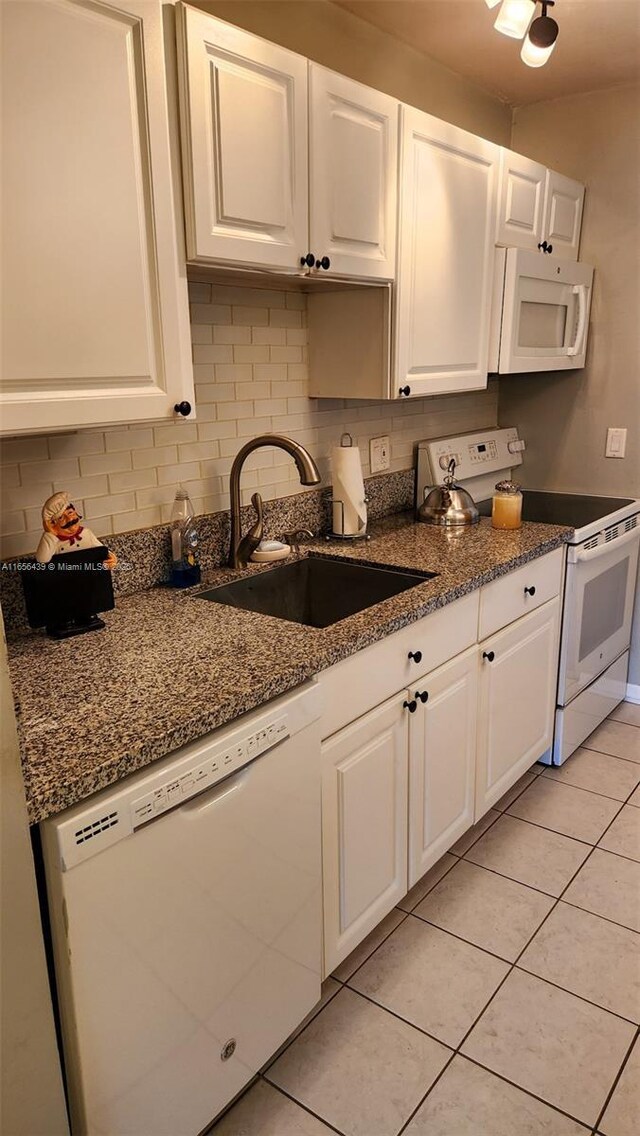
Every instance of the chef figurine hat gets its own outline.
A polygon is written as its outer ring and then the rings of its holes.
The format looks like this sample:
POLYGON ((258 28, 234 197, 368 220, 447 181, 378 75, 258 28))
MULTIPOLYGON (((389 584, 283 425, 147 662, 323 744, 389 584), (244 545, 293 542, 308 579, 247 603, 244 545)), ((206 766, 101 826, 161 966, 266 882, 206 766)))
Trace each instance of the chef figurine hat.
POLYGON ((61 491, 54 494, 45 501, 42 510, 42 519, 45 526, 49 523, 54 522, 72 502, 70 496, 67 492, 61 491))

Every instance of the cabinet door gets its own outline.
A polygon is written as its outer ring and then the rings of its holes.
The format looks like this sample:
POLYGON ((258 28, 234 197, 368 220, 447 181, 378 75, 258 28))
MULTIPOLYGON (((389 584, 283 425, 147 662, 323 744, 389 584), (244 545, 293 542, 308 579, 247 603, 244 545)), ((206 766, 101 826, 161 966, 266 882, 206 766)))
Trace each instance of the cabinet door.
POLYGON ((543 230, 545 239, 553 246, 553 256, 577 261, 578 256, 585 189, 583 185, 552 170, 547 171, 543 230))
POLYGON ((487 381, 488 340, 495 229, 495 191, 499 149, 495 145, 412 108, 401 107, 400 203, 398 276, 396 298, 395 379, 391 397, 402 397, 401 393, 420 396, 483 388, 487 381))
POLYGON ((16 433, 168 417, 177 401, 194 399, 185 268, 180 265, 171 175, 161 4, 144 0, 58 0, 0 4, 3 27, 3 137, 5 174, 2 217, 3 275, 3 353, 1 391, 3 432, 16 433))
POLYGON ((330 973, 378 923, 407 892, 407 761, 408 711, 403 707, 404 695, 400 694, 372 710, 322 744, 323 778, 322 801, 323 837, 324 943, 325 974, 330 973))
POLYGON ((178 56, 180 69, 183 160, 188 259, 195 261, 221 261, 286 270, 300 269, 300 258, 308 253, 307 59, 185 5, 177 5, 179 39, 178 56))
POLYGON ((477 652, 475 648, 421 679, 411 689, 409 697, 415 698, 417 693, 429 695, 426 704, 418 698, 417 711, 410 717, 409 732, 409 888, 413 885, 474 822, 477 683, 477 652))
POLYGON ((497 245, 537 249, 543 238, 543 226, 545 195, 546 167, 512 151, 502 149, 500 163, 500 178, 496 240, 497 245))
POLYGON ((479 649, 480 678, 479 683, 478 754, 476 794, 476 821, 511 787, 522 773, 545 754, 552 742, 558 660, 559 601, 557 597, 480 644, 479 649))
POLYGON ((399 103, 393 98, 311 63, 310 68, 310 247, 318 259, 328 256, 331 268, 317 271, 366 278, 394 279, 395 273, 397 178, 397 131, 399 103))

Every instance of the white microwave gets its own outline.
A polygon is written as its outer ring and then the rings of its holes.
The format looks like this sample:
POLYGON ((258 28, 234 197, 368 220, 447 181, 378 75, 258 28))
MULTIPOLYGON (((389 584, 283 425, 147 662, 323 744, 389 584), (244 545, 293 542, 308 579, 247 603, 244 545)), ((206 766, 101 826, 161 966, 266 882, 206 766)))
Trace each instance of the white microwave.
POLYGON ((583 263, 558 259, 536 252, 515 248, 497 248, 496 255, 489 350, 489 372, 505 374, 582 368, 585 364, 594 268, 583 263))

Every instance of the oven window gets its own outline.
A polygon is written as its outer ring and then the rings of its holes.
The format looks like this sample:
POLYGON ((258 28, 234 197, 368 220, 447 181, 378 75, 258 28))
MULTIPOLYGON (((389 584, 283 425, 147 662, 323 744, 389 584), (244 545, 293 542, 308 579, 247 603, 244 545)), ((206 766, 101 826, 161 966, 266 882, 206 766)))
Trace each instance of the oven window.
POLYGON ((547 349, 551 348, 560 348, 564 345, 568 311, 567 306, 560 304, 552 304, 528 301, 522 301, 520 305, 520 316, 518 334, 518 346, 523 347, 547 349))
POLYGON ((601 573, 587 583, 584 587, 580 636, 579 661, 584 660, 623 626, 629 567, 628 557, 601 573))

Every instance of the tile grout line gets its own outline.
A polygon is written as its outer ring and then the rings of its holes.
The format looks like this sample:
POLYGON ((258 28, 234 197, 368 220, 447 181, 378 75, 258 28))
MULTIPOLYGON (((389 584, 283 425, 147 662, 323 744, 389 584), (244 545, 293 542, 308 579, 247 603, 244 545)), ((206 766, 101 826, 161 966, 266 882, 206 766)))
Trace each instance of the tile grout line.
POLYGON ((312 1116, 339 1136, 345 1136, 345 1133, 330 1122, 315 1112, 310 1108, 294 1097, 284 1089, 270 1081, 260 1073, 259 1078, 286 1098, 312 1116))
MULTIPOLYGON (((522 968, 517 968, 517 964, 522 956, 533 940, 550 917, 553 912, 561 901, 563 896, 572 883, 584 866, 588 861, 595 850, 597 846, 591 846, 591 850, 581 865, 576 870, 569 880, 560 894, 555 900, 553 905, 543 920, 533 933, 518 955, 515 961, 511 964, 507 973, 497 987, 490 998, 463 1037, 454 1051, 454 1057, 457 1053, 470 1060, 474 1060, 461 1052, 462 1047, 491 1004, 494 1000, 500 990, 506 982, 509 977, 516 968, 520 970, 522 968)), ((430 1094, 439 1077, 438 1077, 436 1081, 430 1086, 422 1100, 414 1112, 405 1124, 400 1130, 397 1136, 401 1136, 401 1134, 405 1129, 410 1121, 416 1113, 422 1106, 430 1094)), ((626 801, 620 803, 620 807, 603 833, 602 836, 604 836, 609 827, 620 813, 626 801)), ((588 1125, 585 1126, 583 1121, 580 1120, 576 1117, 571 1116, 571 1114, 563 1113, 571 1119, 584 1126, 588 1129, 588 1125)), ((621 1074, 624 1063, 619 1070, 612 1087, 612 1090, 621 1074)), ((549 1101, 544 1100, 544 1098, 535 1098, 541 1100, 541 1102, 550 1107, 555 1108, 549 1101)), ((561 987, 557 987, 573 997, 580 997, 574 994, 570 991, 566 991, 561 987)), ((521 1085, 516 1085, 521 1091, 528 1092, 528 1090, 524 1089, 521 1085)), ((606 1013, 610 1013, 611 1012, 600 1007, 596 1008, 601 1009, 606 1013)), ((601 1115, 599 1115, 596 1122, 596 1127, 601 1118, 601 1115)), ((544 979, 540 979, 538 975, 532 977, 535 977, 540 981, 545 981, 544 979)), ((450 1064, 453 1059, 452 1056, 446 1067, 450 1064)), ((625 1063, 628 1058, 629 1053, 625 1057, 625 1063)), ((495 1072, 493 1070, 489 1069, 490 1074, 495 1072)), ((536 1094, 529 1093, 530 1097, 536 1094)), ((563 1110, 556 1109, 556 1111, 561 1111, 563 1110)), ((622 1021, 627 1019, 618 1019, 622 1021)), ((530 822, 522 822, 526 824, 530 822)), ((581 999, 582 1001, 586 1001, 585 999, 581 999)), ((444 1069, 440 1075, 441 1076, 444 1071, 444 1069)), ((635 792, 635 789, 631 792, 635 792)), ((549 985, 553 985, 550 982, 549 985)), ((480 1063, 476 1062, 474 1063, 478 1064, 480 1063)), ((629 1054, 631 1051, 630 1047, 629 1054)))
POLYGON ((632 1053, 640 1035, 640 1026, 636 1032, 615 1078, 592 1130, 593 1135, 597 1133, 606 1111, 623 1074, 625 1068, 628 1063, 632 1053))

